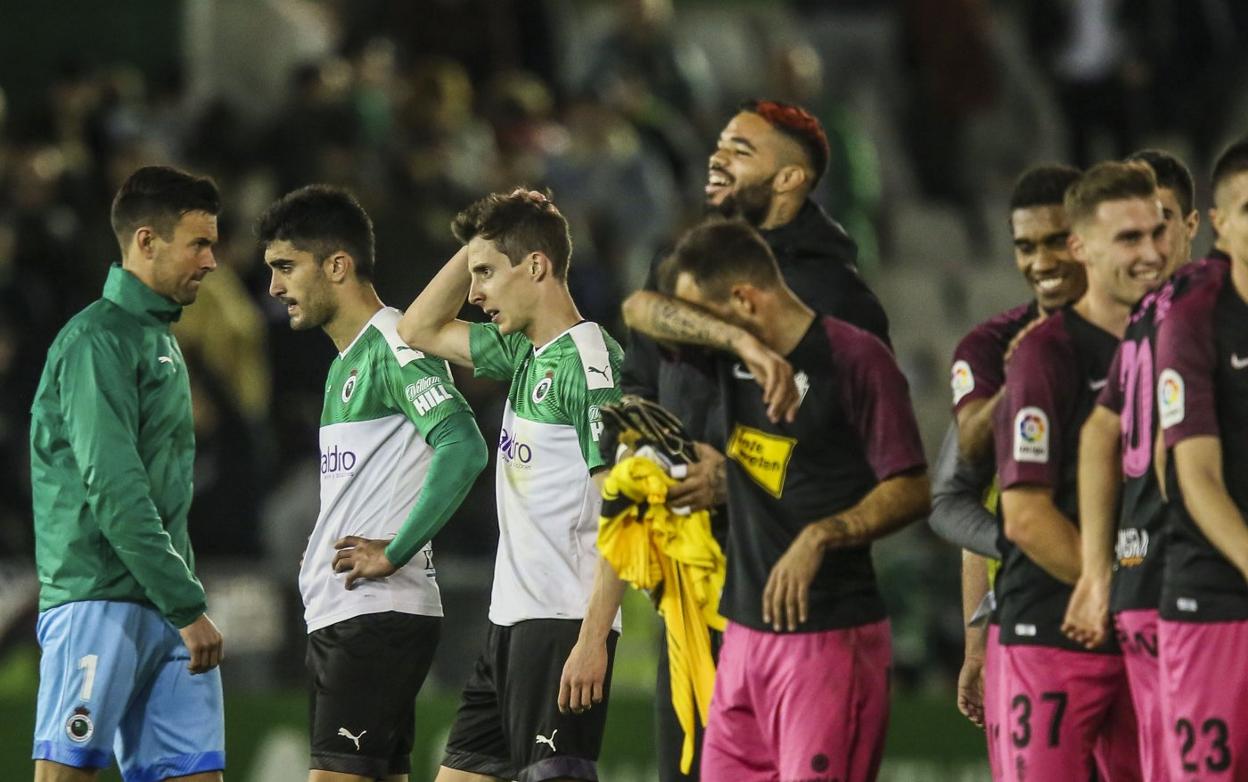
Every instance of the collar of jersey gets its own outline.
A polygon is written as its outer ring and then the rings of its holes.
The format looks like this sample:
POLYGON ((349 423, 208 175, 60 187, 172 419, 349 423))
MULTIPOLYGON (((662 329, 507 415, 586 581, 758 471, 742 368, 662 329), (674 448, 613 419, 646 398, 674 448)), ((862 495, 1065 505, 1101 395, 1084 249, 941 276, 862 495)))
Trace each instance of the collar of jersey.
POLYGON ((349 354, 361 337, 376 320, 380 316, 388 310, 392 308, 383 305, 363 326, 345 349, 339 353, 339 358, 342 358, 349 354))
POLYGON ((579 327, 592 324, 586 320, 581 320, 545 343, 541 347, 534 346, 534 355, 539 357, 542 352, 555 343, 564 336, 570 333, 579 327))
POLYGON ((163 323, 170 323, 179 320, 183 307, 175 302, 155 292, 130 272, 122 268, 120 264, 114 263, 110 267, 103 292, 103 297, 125 310, 139 317, 163 323))

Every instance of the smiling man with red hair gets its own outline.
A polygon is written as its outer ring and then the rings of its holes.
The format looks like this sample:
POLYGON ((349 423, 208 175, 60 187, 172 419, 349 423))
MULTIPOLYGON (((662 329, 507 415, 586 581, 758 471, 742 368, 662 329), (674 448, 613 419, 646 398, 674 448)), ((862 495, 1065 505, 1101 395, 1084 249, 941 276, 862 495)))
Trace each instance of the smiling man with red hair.
MULTIPOLYGON (((771 100, 754 100, 744 103, 724 127, 709 157, 705 193, 707 210, 741 218, 755 228, 773 254, 784 282, 809 308, 857 326, 888 342, 888 320, 879 302, 862 279, 856 266, 857 246, 843 228, 809 197, 828 167, 829 141, 818 119, 803 107, 771 100)), ((640 321, 631 335, 623 366, 622 390, 659 403, 678 417, 698 444, 699 461, 690 465, 689 474, 668 493, 672 504, 712 510, 722 507, 726 500, 726 465, 723 454, 724 437, 717 427, 719 403, 714 387, 691 362, 675 360, 644 334, 646 313, 639 313, 640 321)), ((680 772, 681 731, 670 704, 667 659, 661 659, 658 668, 657 748, 660 782, 686 782, 697 779, 697 761, 692 775, 680 772)), ((717 536, 724 542, 724 512, 713 516, 717 536)), ((661 288, 657 273, 652 272, 647 289, 661 288)))

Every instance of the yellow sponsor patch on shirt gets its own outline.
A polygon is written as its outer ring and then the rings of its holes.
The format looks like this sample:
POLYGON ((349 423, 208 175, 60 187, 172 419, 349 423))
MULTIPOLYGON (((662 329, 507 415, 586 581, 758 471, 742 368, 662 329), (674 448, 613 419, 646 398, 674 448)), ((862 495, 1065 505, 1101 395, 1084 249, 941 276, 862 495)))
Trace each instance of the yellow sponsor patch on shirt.
POLYGON ((727 446, 727 456, 740 464, 753 480, 778 499, 782 496, 787 469, 794 448, 797 443, 796 439, 770 434, 747 426, 737 425, 734 429, 727 446))

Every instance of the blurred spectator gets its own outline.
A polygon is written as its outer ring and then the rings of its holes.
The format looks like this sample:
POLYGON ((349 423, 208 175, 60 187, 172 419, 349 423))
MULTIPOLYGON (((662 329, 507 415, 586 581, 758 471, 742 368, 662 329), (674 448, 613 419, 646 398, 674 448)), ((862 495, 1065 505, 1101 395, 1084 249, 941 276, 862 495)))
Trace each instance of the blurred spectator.
POLYGON ((878 234, 881 191, 880 163, 876 147, 857 115, 846 106, 844 101, 829 94, 824 88, 822 59, 812 45, 803 42, 785 43, 772 47, 769 97, 806 107, 820 119, 829 140, 829 165, 812 196, 858 243, 858 267, 870 277, 879 265, 880 253, 878 234))
POLYGON ((706 56, 695 44, 678 39, 673 23, 674 12, 671 0, 624 0, 616 5, 618 14, 613 28, 592 49, 596 55, 582 90, 628 117, 649 144, 664 157, 684 192, 694 192, 702 186, 704 149, 698 140, 713 132, 719 119, 716 87, 706 56))
POLYGON ((1076 165, 1082 169, 1103 158, 1121 158, 1136 147, 1140 124, 1147 117, 1140 107, 1149 70, 1145 62, 1152 54, 1142 51, 1138 25, 1143 24, 1147 16, 1133 12, 1134 5, 1120 0, 1077 0, 1065 3, 1053 3, 1046 0, 1025 0, 1026 28, 1031 32, 1032 46, 1053 82, 1067 120, 1070 150, 1076 165))
POLYGON ((999 87, 990 31, 992 21, 986 0, 906 0, 901 4, 903 60, 908 78, 909 100, 904 122, 911 164, 926 195, 955 204, 962 212, 969 234, 981 250, 987 246, 987 229, 980 216, 978 194, 973 187, 974 154, 969 145, 965 130, 972 119, 996 105, 999 87))

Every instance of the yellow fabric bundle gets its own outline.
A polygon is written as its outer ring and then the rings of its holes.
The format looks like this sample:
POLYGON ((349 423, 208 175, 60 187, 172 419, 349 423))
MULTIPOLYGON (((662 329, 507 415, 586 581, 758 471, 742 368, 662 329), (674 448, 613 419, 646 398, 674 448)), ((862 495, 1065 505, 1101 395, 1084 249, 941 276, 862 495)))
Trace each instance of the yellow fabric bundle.
POLYGON ((717 612, 725 576, 725 556, 711 533, 709 512, 701 511, 685 516, 674 515, 665 505, 667 490, 677 482, 651 460, 634 455, 616 464, 605 481, 598 537, 598 549, 620 577, 638 589, 651 590, 661 586, 658 610, 666 626, 673 706, 684 733, 680 770, 688 774, 693 759, 695 715, 705 726, 714 685, 715 668, 708 628, 723 631, 726 620, 717 612))

